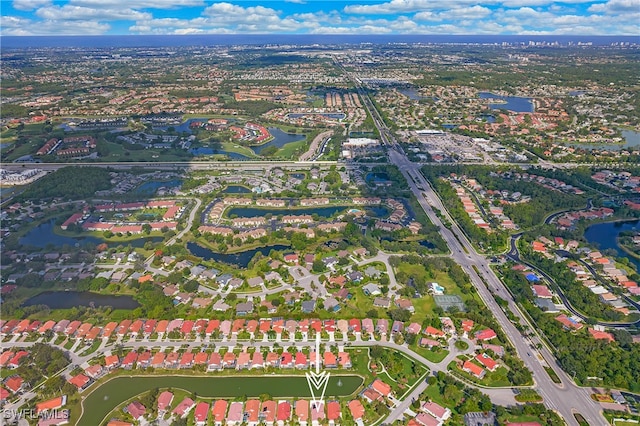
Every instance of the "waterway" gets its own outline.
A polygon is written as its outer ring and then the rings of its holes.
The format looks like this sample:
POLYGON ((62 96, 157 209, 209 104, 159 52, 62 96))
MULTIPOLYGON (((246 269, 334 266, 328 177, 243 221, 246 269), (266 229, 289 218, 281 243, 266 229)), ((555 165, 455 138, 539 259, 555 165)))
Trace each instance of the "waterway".
POLYGON ((167 181, 147 181, 140 185, 131 192, 133 193, 145 195, 152 195, 156 193, 158 189, 163 188, 176 188, 181 186, 183 181, 178 179, 167 181))
POLYGON ((623 231, 640 230, 640 220, 632 220, 634 221, 618 222, 607 222, 594 225, 587 228, 585 232, 585 238, 591 243, 597 246, 600 250, 613 249, 617 252, 619 257, 623 257, 629 259, 636 267, 639 272, 640 270, 640 260, 631 256, 621 249, 617 241, 618 235, 623 231))
POLYGON ((502 96, 487 92, 480 92, 478 95, 480 99, 497 99, 503 101, 502 103, 489 103, 489 106, 493 109, 504 109, 516 112, 523 112, 534 113, 534 105, 531 98, 511 96, 502 96))
POLYGON ((47 291, 30 298, 24 302, 23 306, 45 305, 52 309, 69 309, 80 306, 89 307, 103 307, 108 306, 117 309, 123 309, 130 310, 138 308, 140 305, 131 296, 123 295, 107 295, 90 292, 60 291, 47 291))
POLYGON ((280 148, 289 143, 305 140, 306 136, 301 134, 295 134, 287 133, 276 127, 269 127, 268 129, 269 133, 273 136, 272 140, 264 144, 257 146, 252 146, 250 147, 255 153, 259 155, 262 151, 268 147, 274 146, 280 148))
MULTIPOLYGON (((164 376, 117 377, 101 385, 87 396, 83 402, 84 409, 79 424, 94 425, 101 424, 103 419, 118 405, 136 396, 155 388, 160 389, 170 388, 187 390, 205 398, 235 398, 239 397, 256 398, 263 394, 268 394, 275 399, 308 398, 310 395, 307 381, 304 376, 291 377, 274 375, 249 377, 183 376, 173 374, 164 376)), ((332 375, 329 379, 325 394, 326 398, 345 397, 356 392, 363 384, 363 377, 352 375, 332 375)))
POLYGON ((55 225, 55 220, 51 220, 35 227, 19 240, 20 245, 31 246, 39 248, 44 248, 49 246, 56 247, 61 247, 65 245, 74 246, 79 246, 91 244, 96 245, 106 242, 110 246, 119 246, 117 245, 136 247, 143 247, 146 242, 159 242, 163 240, 163 237, 156 236, 154 237, 141 237, 133 240, 125 241, 109 242, 97 237, 91 236, 86 236, 72 237, 64 235, 59 235, 54 232, 55 225))
POLYGON ((205 260, 213 260, 217 262, 233 265, 242 268, 246 268, 253 257, 259 252, 267 257, 271 250, 281 251, 290 249, 290 247, 285 245, 274 245, 262 247, 231 254, 214 252, 210 249, 201 246, 190 241, 187 245, 187 249, 194 255, 202 258, 205 260))
POLYGON ((623 137, 625 142, 620 144, 572 144, 569 146, 590 150, 600 150, 617 151, 629 148, 640 149, 640 132, 632 130, 621 130, 622 137, 623 137))
POLYGON ((235 194, 246 193, 251 193, 250 189, 243 186, 237 185, 228 185, 225 189, 220 192, 225 193, 231 193, 235 194))

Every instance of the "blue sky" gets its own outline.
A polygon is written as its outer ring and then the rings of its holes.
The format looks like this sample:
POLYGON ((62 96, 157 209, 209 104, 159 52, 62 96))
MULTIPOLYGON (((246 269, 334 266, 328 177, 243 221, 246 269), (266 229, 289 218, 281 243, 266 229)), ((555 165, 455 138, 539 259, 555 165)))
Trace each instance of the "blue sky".
POLYGON ((516 34, 539 35, 555 34, 580 35, 640 35, 640 0, 563 0, 384 0, 374 1, 360 0, 338 1, 297 0, 260 1, 149 0, 1 0, 0 35, 196 34, 489 34, 516 34))

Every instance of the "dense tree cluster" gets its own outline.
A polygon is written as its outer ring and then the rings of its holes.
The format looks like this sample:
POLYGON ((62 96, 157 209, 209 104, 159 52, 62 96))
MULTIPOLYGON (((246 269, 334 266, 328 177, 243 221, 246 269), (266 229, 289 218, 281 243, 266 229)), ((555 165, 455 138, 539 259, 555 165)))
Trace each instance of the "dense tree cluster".
POLYGON ((518 302, 522 304, 528 312, 536 326, 549 340, 554 348, 559 361, 564 371, 575 376, 577 380, 583 383, 590 377, 597 377, 603 379, 597 384, 611 387, 629 389, 636 392, 640 390, 640 365, 637 361, 640 357, 640 346, 631 343, 631 336, 627 333, 618 330, 614 335, 618 341, 611 343, 594 339, 583 330, 578 332, 572 333, 564 329, 559 322, 554 319, 555 315, 548 315, 531 303, 532 297, 526 295, 530 291, 528 283, 518 274, 505 268, 503 278, 518 302))
POLYGON ((40 201, 58 197, 66 199, 86 199, 92 197, 96 191, 111 189, 110 176, 109 172, 106 168, 90 167, 64 167, 53 173, 47 175, 37 181, 26 189, 23 193, 16 197, 16 199, 23 200, 33 200, 40 201))

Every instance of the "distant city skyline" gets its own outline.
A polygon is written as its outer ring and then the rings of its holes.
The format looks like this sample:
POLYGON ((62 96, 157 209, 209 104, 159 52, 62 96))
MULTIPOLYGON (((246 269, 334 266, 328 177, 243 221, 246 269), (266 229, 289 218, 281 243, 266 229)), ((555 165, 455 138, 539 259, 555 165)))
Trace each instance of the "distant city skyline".
POLYGON ((341 1, 295 0, 260 1, 143 0, 15 0, 2 2, 0 35, 70 35, 203 34, 465 34, 546 35, 640 35, 640 0, 566 0, 562 1, 540 0, 405 0, 371 1, 361 0, 341 1))

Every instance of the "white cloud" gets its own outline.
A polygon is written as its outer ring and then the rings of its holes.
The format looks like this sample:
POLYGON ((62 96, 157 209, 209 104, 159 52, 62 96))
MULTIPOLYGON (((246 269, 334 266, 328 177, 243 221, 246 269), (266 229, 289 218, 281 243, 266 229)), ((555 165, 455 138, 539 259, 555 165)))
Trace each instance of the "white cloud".
POLYGON ((80 6, 98 8, 108 8, 121 7, 139 9, 175 9, 185 7, 191 7, 204 6, 205 4, 204 0, 70 0, 70 4, 80 6))
POLYGON ((18 10, 30 11, 42 6, 49 5, 51 2, 51 0, 13 0, 13 7, 18 10))
POLYGON ((111 28, 108 24, 95 21, 55 21, 51 20, 43 21, 36 21, 23 18, 8 16, 0 16, 0 23, 3 35, 29 36, 36 35, 76 35, 80 34, 85 35, 101 35, 106 33, 111 28))
POLYGON ((99 9, 79 6, 67 5, 61 6, 49 6, 40 8, 36 11, 36 15, 41 18, 48 20, 80 20, 93 19, 101 21, 118 20, 136 20, 149 19, 153 16, 149 13, 141 12, 131 9, 124 8, 120 9, 99 9))
POLYGON ((640 0, 610 0, 605 3, 598 3, 591 6, 587 9, 591 12, 618 13, 625 13, 629 12, 634 13, 640 13, 640 0))

